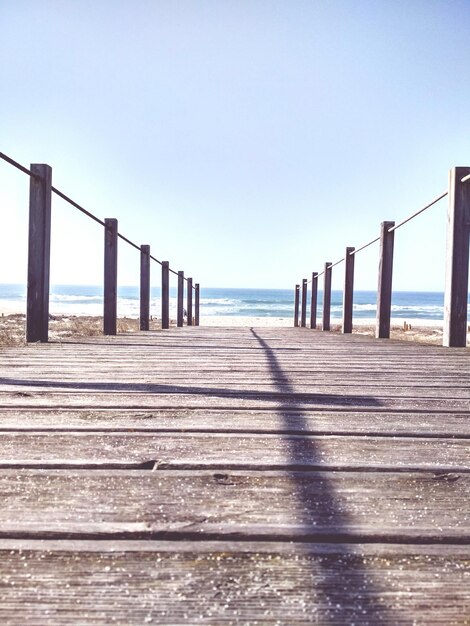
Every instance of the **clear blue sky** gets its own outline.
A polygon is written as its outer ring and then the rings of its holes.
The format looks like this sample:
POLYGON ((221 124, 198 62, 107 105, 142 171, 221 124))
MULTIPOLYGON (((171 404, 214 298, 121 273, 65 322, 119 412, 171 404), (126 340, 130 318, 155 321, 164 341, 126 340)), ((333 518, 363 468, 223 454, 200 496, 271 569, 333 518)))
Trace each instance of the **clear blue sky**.
MULTIPOLYGON (((327 262, 342 258, 345 245, 359 246, 378 234, 381 220, 400 220, 447 188, 448 169, 455 165, 470 165, 470 2, 466 0, 309 0, 78 0, 0 0, 0 114, 0 150, 25 164, 40 162, 53 166, 53 184, 100 217, 117 217, 120 231, 138 244, 149 243, 156 258, 169 260, 175 270, 182 269, 205 286, 289 287, 327 262)), ((443 290, 446 205, 444 201, 396 233, 395 289, 443 290)), ((102 229, 58 199, 53 200, 52 283, 100 283, 102 279, 102 229)), ((0 234, 0 282, 25 282, 26 268, 28 178, 0 161, 0 199, 3 224, 0 234)), ((356 257, 356 287, 376 287, 378 244, 356 257)), ((119 273, 120 284, 138 284, 138 253, 122 243, 119 273)), ((334 288, 342 284, 342 265, 334 270, 334 288)), ((158 285, 158 268, 155 264, 153 282, 158 285)))

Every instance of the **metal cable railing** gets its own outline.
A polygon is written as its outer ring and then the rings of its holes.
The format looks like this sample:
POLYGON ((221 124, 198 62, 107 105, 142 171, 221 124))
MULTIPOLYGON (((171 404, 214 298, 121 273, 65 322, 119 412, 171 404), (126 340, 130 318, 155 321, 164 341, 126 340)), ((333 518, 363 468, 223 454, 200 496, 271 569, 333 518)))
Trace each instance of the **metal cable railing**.
POLYGON ((178 277, 178 313, 177 326, 183 326, 183 280, 187 283, 188 326, 192 325, 192 296, 195 291, 195 313, 194 324, 199 326, 199 283, 193 284, 192 278, 185 277, 182 271, 178 272, 171 268, 168 262, 162 262, 150 253, 150 246, 144 245, 140 246, 116 230, 118 221, 114 219, 101 220, 51 184, 51 168, 43 164, 34 164, 31 170, 0 151, 0 158, 17 169, 43 185, 44 192, 30 194, 30 251, 28 265, 28 283, 26 337, 27 342, 48 340, 49 298, 38 297, 37 294, 49 293, 51 192, 55 194, 105 229, 104 294, 104 333, 110 335, 116 334, 117 254, 117 242, 118 238, 141 253, 140 319, 140 330, 149 330, 150 276, 150 259, 162 266, 162 329, 170 328, 169 311, 169 272, 178 277), (40 285, 40 289, 30 290, 30 284, 40 285), (31 240, 33 244, 33 258, 31 254, 31 240), (38 257, 42 257, 42 262, 37 262, 38 257))
MULTIPOLYGON (((105 222, 89 211, 84 208, 76 202, 55 187, 51 185, 51 191, 75 208, 94 221, 104 227, 105 227, 105 222)), ((32 171, 0 151, 0 158, 24 173, 32 177, 38 178, 32 171)), ((117 236, 126 243, 140 252, 140 246, 129 239, 122 234, 118 232, 117 236)), ((151 259, 162 266, 162 262, 150 254, 151 259)), ((178 272, 169 267, 169 271, 178 277, 178 272)), ((187 282, 187 276, 182 278, 187 282)), ((195 290, 194 285, 191 289, 195 290)))
MULTIPOLYGON (((425 211, 444 198, 448 195, 448 190, 438 196, 429 203, 394 226, 388 229, 389 233, 393 232, 425 211)), ((366 243, 350 252, 349 255, 353 256, 367 248, 380 240, 380 236, 379 236, 366 243)), ((334 263, 328 265, 326 269, 331 269, 340 263, 345 261, 345 257, 344 257, 334 263)), ((466 182, 470 179, 470 175, 462 178, 461 183, 466 182)), ((322 276, 325 272, 325 270, 317 274, 318 277, 322 276)), ((312 282, 310 278, 308 285, 312 282)))
MULTIPOLYGON (((355 255, 381 240, 381 257, 379 267, 379 285, 377 299, 377 337, 389 337, 392 284, 393 252, 393 236, 394 232, 429 209, 447 196, 451 197, 449 210, 446 276, 454 276, 451 282, 446 281, 446 303, 452 301, 452 308, 448 303, 445 310, 446 328, 444 335, 444 345, 460 346, 465 344, 465 336, 467 325, 466 305, 468 294, 468 286, 465 269, 469 263, 468 239, 470 232, 470 223, 468 219, 470 212, 470 191, 465 191, 464 184, 470 182, 469 167, 452 169, 449 190, 440 194, 424 206, 396 224, 392 221, 382 222, 380 235, 357 248, 347 248, 345 256, 334 263, 326 263, 322 272, 313 272, 311 280, 302 279, 302 304, 303 310, 302 323, 305 327, 305 301, 307 297, 306 284, 312 284, 311 310, 311 327, 316 327, 316 310, 318 277, 325 276, 324 296, 327 300, 326 310, 324 301, 323 323, 329 330, 329 312, 331 292, 331 269, 340 263, 345 262, 345 277, 343 303, 343 332, 351 332, 352 322, 354 266, 353 259, 355 255), (454 313, 449 312, 453 307, 454 313)), ((294 311, 294 325, 298 325, 298 310, 294 311)), ((296 302, 298 307, 298 297, 299 285, 296 285, 296 302)))

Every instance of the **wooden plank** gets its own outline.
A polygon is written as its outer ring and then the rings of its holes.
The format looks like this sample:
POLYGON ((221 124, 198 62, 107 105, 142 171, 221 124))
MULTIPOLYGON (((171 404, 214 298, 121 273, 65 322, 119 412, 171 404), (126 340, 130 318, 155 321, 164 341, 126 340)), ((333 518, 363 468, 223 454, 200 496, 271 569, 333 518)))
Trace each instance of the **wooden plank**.
POLYGON ((452 624, 469 612, 468 579, 470 570, 468 496, 469 488, 470 371, 468 356, 458 350, 424 347, 289 329, 201 329, 196 327, 169 334, 155 332, 1 351, 6 368, 0 389, 0 489, 0 577, 3 583, 1 616, 9 623, 43 624, 46 610, 49 623, 111 623, 114 617, 120 623, 313 623, 435 623, 452 624))
MULTIPOLYGON (((460 378, 457 373, 442 371, 436 374, 423 375, 419 370, 411 368, 409 372, 389 373, 371 368, 351 368, 350 376, 338 366, 337 369, 326 367, 320 370, 316 367, 306 370, 292 361, 289 373, 289 383, 294 389, 298 386, 301 391, 311 393, 314 388, 324 392, 338 389, 354 391, 355 387, 362 387, 361 383, 367 378, 367 393, 375 393, 379 397, 382 390, 404 389, 414 389, 416 393, 434 390, 443 394, 448 390, 452 394, 467 390, 465 371, 460 378)), ((115 388, 143 391, 146 383, 139 378, 135 364, 124 356, 117 362, 112 361, 115 376, 111 383, 108 369, 97 361, 94 365, 90 363, 90 368, 73 365, 61 377, 56 364, 49 363, 47 375, 39 364, 32 363, 25 378, 25 371, 10 364, 8 375, 0 378, 0 385, 4 391, 13 391, 20 387, 25 388, 50 389, 69 388, 86 390, 92 388, 91 383, 96 382, 97 376, 103 379, 102 383, 96 383, 95 388, 105 390, 115 388), (130 374, 125 376, 126 365, 130 374), (132 385, 140 382, 140 388, 132 385)), ((283 382, 282 374, 270 374, 269 366, 253 357, 253 370, 246 369, 236 358, 229 366, 216 362, 216 354, 213 359, 207 359, 207 365, 203 366, 199 359, 200 368, 195 373, 193 382, 197 386, 211 383, 218 386, 233 383, 236 389, 260 389, 275 388, 283 382)), ((170 388, 169 379, 177 386, 189 388, 183 364, 168 360, 162 355, 166 371, 160 366, 151 376, 146 376, 149 385, 161 385, 162 389, 170 388)), ((197 364, 198 359, 188 358, 184 363, 197 364)), ((144 357, 144 363, 150 367, 152 361, 144 357)))
POLYGON ((386 221, 381 223, 380 245, 379 270, 377 300, 376 333, 376 338, 390 338, 390 333, 391 304, 392 294, 393 253, 394 247, 394 231, 388 232, 396 223, 392 221, 386 221))
POLYGON ((34 471, 0 470, 0 486, 2 505, 0 512, 0 536, 23 538, 86 537, 90 538, 127 537, 160 539, 169 538, 201 538, 270 541, 328 541, 343 542, 364 541, 404 543, 470 543, 470 475, 454 473, 409 473, 305 472, 266 472, 158 471, 34 471))
POLYGON ((173 549, 159 542, 147 542, 142 551, 129 551, 115 541, 113 552, 73 552, 60 550, 48 551, 46 542, 44 552, 33 549, 5 550, 0 553, 0 574, 2 581, 2 616, 5 624, 42 626, 45 622, 52 625, 107 625, 114 622, 129 625, 150 623, 169 624, 303 624, 463 624, 470 610, 468 583, 470 556, 466 548, 405 547, 380 546, 380 552, 370 546, 291 546, 281 551, 279 546, 265 545, 227 547, 224 543, 207 550, 202 543, 192 547, 176 544, 173 549))
POLYGON ((287 555, 302 555, 354 554, 371 556, 404 557, 427 555, 433 557, 439 556, 449 558, 457 556, 463 559, 470 559, 470 546, 458 544, 437 544, 365 543, 356 542, 348 543, 309 542, 305 541, 294 542, 246 541, 241 542, 234 540, 208 540, 202 539, 198 542, 181 540, 176 544, 172 540, 107 539, 34 539, 0 538, 0 551, 19 551, 69 553, 77 554, 85 552, 90 553, 143 553, 147 552, 164 554, 185 553, 209 554, 223 550, 245 554, 249 553, 287 555))
POLYGON ((48 337, 50 262, 51 210, 51 194, 52 170, 50 166, 43 164, 31 164, 29 207, 28 264, 27 295, 26 342, 48 342, 48 337))
POLYGON ((394 438, 349 436, 346 442, 343 436, 294 436, 223 434, 188 434, 112 433, 91 434, 78 431, 65 433, 19 432, 0 433, 0 467, 35 467, 89 465, 123 467, 128 465, 155 462, 159 468, 179 468, 300 469, 375 469, 469 471, 469 440, 443 438, 394 438))
POLYGON ((373 436, 448 437, 470 438, 470 414, 414 413, 369 412, 285 411, 279 415, 269 410, 257 411, 237 409, 227 410, 213 410, 206 408, 171 408, 151 410, 109 408, 103 409, 86 408, 69 410, 45 409, 12 409, 0 409, 0 431, 55 431, 83 430, 88 432, 99 431, 135 431, 205 433, 215 432, 224 433, 244 432, 248 434, 333 434, 346 436, 356 434, 373 436))
MULTIPOLYGON (((304 378, 310 383, 332 387, 347 387, 351 378, 351 387, 365 380, 370 388, 377 387, 376 378, 386 387, 401 387, 416 386, 445 389, 447 385, 456 388, 463 388, 469 375, 467 364, 463 364, 460 379, 456 368, 451 369, 444 363, 429 363, 430 372, 422 371, 426 363, 411 360, 407 369, 390 367, 389 371, 371 358, 361 363, 352 364, 348 377, 346 362, 312 362, 311 367, 299 358, 286 359, 283 355, 279 355, 276 369, 272 368, 262 353, 233 353, 229 363, 225 359, 226 354, 216 351, 211 354, 197 351, 196 346, 191 354, 182 350, 174 360, 162 351, 161 360, 153 372, 146 374, 146 380, 165 383, 174 376, 187 383, 184 367, 186 362, 199 366, 195 374, 199 380, 209 379, 246 381, 246 387, 261 380, 266 385, 288 379, 294 383, 299 382, 304 378), (248 356, 251 360, 251 369, 245 365, 248 356), (289 374, 281 373, 289 367, 289 374)), ((2 379, 4 385, 33 385, 35 381, 39 386, 59 380, 60 359, 56 363, 51 359, 36 360, 31 357, 31 368, 25 371, 23 364, 8 362, 8 369, 2 379)), ((92 353, 68 358, 64 351, 64 361, 69 366, 64 375, 64 380, 74 380, 78 383, 92 380, 93 375, 103 375, 109 379, 109 372, 106 368, 106 359, 96 350, 96 361, 92 362, 92 353)), ((135 381, 137 368, 129 352, 116 352, 108 360, 122 383, 135 381), (128 367, 129 377, 124 376, 128 367)), ((141 356, 145 365, 151 367, 154 355, 136 349, 132 356, 141 356)))
MULTIPOLYGON (((98 383, 90 373, 82 376, 80 370, 67 379, 61 379, 58 371, 46 377, 38 370, 36 379, 0 377, 0 393, 4 394, 21 392, 42 393, 57 393, 68 390, 73 394, 79 395, 97 391, 97 395, 108 392, 117 391, 127 393, 152 393, 199 394, 246 398, 253 397, 259 399, 274 399, 278 396, 294 396, 300 401, 312 401, 320 403, 324 400, 337 405, 354 404, 355 400, 365 406, 380 408, 382 401, 395 398, 403 400, 409 397, 418 400, 442 400, 444 404, 448 401, 467 400, 466 409, 470 409, 470 389, 455 379, 449 384, 417 379, 406 382, 391 379, 362 384, 359 376, 347 382, 332 382, 326 377, 319 381, 312 375, 304 382, 301 373, 287 383, 281 376, 268 380, 259 377, 251 377, 247 380, 242 376, 233 378, 214 371, 196 377, 190 383, 180 375, 174 382, 165 378, 144 382, 135 375, 130 376, 126 382, 124 379, 117 381, 108 372, 101 377, 108 379, 98 383)), ((186 367, 190 364, 185 360, 186 367)))
POLYGON ((470 235, 470 186, 468 182, 462 183, 461 179, 470 174, 470 167, 458 167, 451 169, 449 176, 449 203, 447 223, 446 278, 445 288, 444 321, 444 327, 443 346, 465 347, 467 338, 467 312, 468 294, 470 235))
POLYGON ((260 410, 269 410, 282 414, 286 411, 332 411, 411 412, 423 412, 427 410, 445 415, 455 413, 468 413, 469 402, 466 397, 446 399, 438 396, 417 398, 410 389, 407 397, 400 397, 398 389, 395 395, 383 395, 379 401, 366 395, 357 394, 345 395, 339 390, 335 393, 310 393, 298 394, 293 391, 287 392, 252 390, 239 391, 225 387, 216 387, 210 388, 163 385, 134 385, 135 390, 127 393, 116 385, 108 384, 108 390, 94 393, 85 391, 74 393, 70 390, 47 392, 32 390, 24 391, 20 389, 14 391, 0 392, 0 408, 32 408, 73 409, 88 408, 105 409, 110 408, 142 410, 208 408, 214 410, 224 410, 241 409, 253 411, 260 410))

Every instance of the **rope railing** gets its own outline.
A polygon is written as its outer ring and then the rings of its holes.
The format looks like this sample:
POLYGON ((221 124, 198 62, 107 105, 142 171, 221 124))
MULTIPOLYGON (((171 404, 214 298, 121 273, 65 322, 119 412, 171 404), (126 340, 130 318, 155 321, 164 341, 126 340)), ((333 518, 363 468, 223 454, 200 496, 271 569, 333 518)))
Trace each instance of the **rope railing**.
POLYGON ((28 175, 32 177, 36 177, 36 176, 32 171, 25 167, 20 164, 16 161, 10 157, 1 152, 0 153, 0 158, 4 160, 21 171, 28 175))
POLYGON ((101 220, 90 212, 82 207, 77 203, 61 192, 57 189, 51 185, 51 191, 53 192, 65 201, 84 214, 99 224, 104 227, 105 226, 105 222, 101 220))
POLYGON ((149 245, 138 245, 118 231, 116 219, 107 218, 103 221, 52 185, 52 169, 49 165, 33 164, 29 169, 0 151, 0 158, 30 177, 29 236, 26 339, 29 342, 48 341, 50 244, 51 194, 55 194, 85 215, 103 227, 105 231, 105 244, 103 314, 103 326, 104 334, 115 335, 117 331, 117 240, 120 239, 140 252, 140 330, 149 330, 150 304, 150 259, 162 266, 162 329, 168 329, 170 325, 169 314, 169 272, 178 277, 178 297, 177 301, 178 317, 177 326, 183 326, 184 298, 184 290, 179 286, 186 282, 187 286, 187 325, 193 325, 192 293, 195 293, 194 325, 199 325, 199 283, 193 284, 192 278, 185 277, 183 272, 172 269, 167 261, 161 261, 151 254, 149 245), (40 288, 33 289, 32 284, 40 288))
MULTIPOLYGON (((354 256, 380 240, 380 255, 377 303, 376 338, 388 338, 390 333, 393 256, 394 232, 448 196, 449 200, 447 246, 443 345, 460 347, 466 345, 470 222, 470 184, 470 167, 456 167, 451 170, 449 189, 436 197, 426 205, 396 224, 392 221, 382 222, 380 235, 357 248, 347 247, 345 256, 334 263, 326 263, 323 272, 313 272, 311 281, 304 279, 302 285, 312 284, 311 305, 311 328, 316 328, 316 314, 318 279, 324 275, 323 322, 323 330, 330 330, 331 269, 341 262, 345 262, 345 275, 343 295, 343 317, 342 324, 343 334, 352 332, 354 256)), ((298 310, 294 310, 294 325, 298 325, 298 310)), ((306 289, 302 289, 303 299, 306 299, 306 289)), ((303 314, 301 326, 305 326, 305 316, 303 314)), ((306 305, 302 300, 302 312, 306 305)), ((296 295, 300 286, 296 285, 296 295)))
POLYGON ((153 255, 150 255, 150 259, 156 262, 160 265, 162 265, 162 262, 154 257, 153 255))
POLYGON ((377 237, 365 244, 349 253, 352 257, 353 256, 359 252, 367 248, 375 243, 380 240, 380 237, 377 237))
POLYGON ((408 217, 389 229, 388 232, 393 232, 419 215, 447 196, 448 194, 448 190, 438 196, 433 200, 425 206, 408 217))
POLYGON ((343 262, 344 262, 345 258, 346 257, 342 257, 342 258, 335 262, 329 265, 327 269, 331 269, 336 266, 343 262))

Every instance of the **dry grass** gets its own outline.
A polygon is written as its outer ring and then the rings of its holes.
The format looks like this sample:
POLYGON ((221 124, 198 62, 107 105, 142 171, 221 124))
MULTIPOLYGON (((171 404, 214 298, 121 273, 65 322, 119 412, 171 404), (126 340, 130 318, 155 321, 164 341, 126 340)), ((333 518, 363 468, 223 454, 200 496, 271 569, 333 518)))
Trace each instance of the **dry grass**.
POLYGON ((23 345, 25 342, 25 315, 15 314, 4 316, 0 317, 0 346, 6 346, 23 345))
MULTIPOLYGON (((418 327, 414 328, 411 324, 411 327, 406 329, 404 326, 391 326, 390 333, 390 338, 395 340, 408 341, 419 343, 434 345, 442 345, 443 337, 443 332, 441 328, 427 327, 418 327)), ((375 337, 375 326, 358 326, 353 329, 353 333, 368 336, 375 337)), ((333 329, 338 332, 341 332, 341 326, 338 326, 333 329)))
MULTIPOLYGON (((102 335, 103 321, 103 317, 85 316, 50 316, 49 327, 49 337, 50 341, 59 341, 75 338, 97 336, 102 335)), ((25 327, 26 319, 25 315, 19 314, 13 314, 0 317, 0 346, 10 346, 25 345, 25 327)), ((125 317, 117 319, 117 329, 118 333, 135 332, 139 330, 139 320, 125 317)), ((150 322, 150 329, 155 330, 160 329, 161 325, 159 320, 152 319, 150 322)))
MULTIPOLYGON (((51 316, 49 324, 49 337, 51 341, 59 341, 76 338, 102 335, 103 317, 85 316, 62 316, 51 316)), ((19 314, 0 316, 0 346, 25 345, 25 315, 19 314)), ((391 326, 391 338, 396 339, 436 345, 442 345, 442 329, 429 327, 412 328, 406 329, 399 326, 391 326)), ((135 332, 139 330, 139 319, 125 318, 118 318, 117 325, 117 333, 135 332)), ((353 333, 369 336, 375 336, 375 326, 358 326, 354 328, 353 333)), ((161 328, 160 320, 152 319, 150 323, 150 330, 157 330, 161 328)), ((336 332, 341 332, 341 325, 332 325, 331 331, 336 332)))

